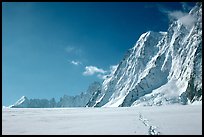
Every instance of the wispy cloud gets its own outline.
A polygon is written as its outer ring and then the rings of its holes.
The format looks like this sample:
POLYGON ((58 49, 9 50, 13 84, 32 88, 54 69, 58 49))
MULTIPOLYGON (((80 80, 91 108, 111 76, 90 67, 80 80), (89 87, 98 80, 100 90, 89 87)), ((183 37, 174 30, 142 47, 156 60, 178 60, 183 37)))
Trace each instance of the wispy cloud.
POLYGON ((196 21, 196 18, 189 14, 187 15, 186 15, 182 17, 179 19, 182 23, 183 24, 187 27, 192 27, 196 21))
POLYGON ((79 55, 82 53, 82 50, 79 48, 72 46, 67 46, 65 49, 65 50, 68 54, 79 55))
POLYGON ((109 77, 113 76, 113 75, 115 72, 118 66, 119 65, 114 65, 110 66, 108 71, 105 71, 108 73, 102 74, 98 74, 97 77, 101 79, 105 79, 109 77))
POLYGON ((111 66, 110 67, 110 73, 113 74, 114 74, 118 66, 119 65, 113 65, 111 66))
POLYGON ((194 17, 191 15, 185 12, 179 11, 170 11, 172 12, 168 12, 169 19, 172 20, 178 20, 186 27, 192 27, 196 20, 195 17, 194 17))
POLYGON ((87 66, 86 65, 85 70, 83 73, 84 76, 88 76, 93 75, 97 73, 101 73, 102 74, 106 73, 106 71, 102 69, 98 68, 95 66, 87 66))
POLYGON ((187 10, 188 12, 190 7, 185 3, 181 3, 183 8, 183 10, 172 11, 168 9, 161 6, 158 7, 159 11, 167 15, 170 21, 173 21, 178 20, 186 27, 192 27, 192 26, 195 22, 196 21, 195 17, 194 17, 187 12, 187 10))
POLYGON ((178 19, 187 15, 189 13, 187 13, 180 11, 168 11, 167 13, 170 19, 178 19))
POLYGON ((193 8, 187 4, 189 3, 185 2, 180 2, 184 11, 189 12, 190 8, 191 9, 193 8))
POLYGON ((109 75, 99 74, 97 74, 97 76, 99 79, 103 79, 103 80, 107 78, 109 75))
POLYGON ((111 65, 109 68, 109 70, 105 70, 97 67, 95 66, 87 66, 85 67, 85 71, 83 73, 84 76, 90 76, 96 74, 98 74, 96 76, 100 79, 106 79, 108 77, 112 76, 115 72, 118 66, 119 65, 111 65))
POLYGON ((79 61, 77 61, 71 60, 73 61, 68 61, 72 64, 78 66, 78 65, 82 65, 83 64, 79 61))

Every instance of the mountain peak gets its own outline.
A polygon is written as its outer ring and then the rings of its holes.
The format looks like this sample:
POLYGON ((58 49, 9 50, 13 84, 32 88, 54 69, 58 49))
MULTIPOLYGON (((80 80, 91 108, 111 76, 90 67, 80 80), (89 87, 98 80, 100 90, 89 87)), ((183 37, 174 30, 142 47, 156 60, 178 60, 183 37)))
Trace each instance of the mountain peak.
POLYGON ((201 72, 202 65, 201 61, 202 33, 202 20, 194 20, 194 18, 203 19, 200 13, 201 9, 194 7, 192 11, 196 17, 194 17, 187 15, 171 24, 167 32, 157 32, 149 31, 142 34, 132 49, 127 52, 118 67, 116 73, 112 77, 107 79, 103 89, 101 97, 97 102, 97 107, 103 106, 108 107, 129 106, 143 103, 146 105, 157 105, 177 103, 186 104, 190 100, 197 100, 202 98, 202 70, 201 72), (189 27, 192 31, 187 31, 189 27), (189 26, 194 25, 194 28, 189 26))
POLYGON ((22 96, 16 103, 16 104, 20 104, 29 99, 25 96, 22 96))

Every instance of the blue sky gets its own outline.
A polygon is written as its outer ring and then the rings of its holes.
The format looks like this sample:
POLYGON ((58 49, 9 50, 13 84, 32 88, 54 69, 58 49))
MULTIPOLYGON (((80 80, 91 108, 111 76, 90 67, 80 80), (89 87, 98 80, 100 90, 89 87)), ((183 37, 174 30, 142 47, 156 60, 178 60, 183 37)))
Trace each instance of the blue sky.
POLYGON ((162 3, 144 2, 119 2, 115 3, 87 2, 76 3, 70 2, 64 3, 60 2, 58 3, 44 2, 37 3, 25 2, 9 2, 7 3, 3 2, 2 5, 2 95, 3 105, 7 106, 16 102, 23 94, 29 98, 45 98, 49 99, 53 97, 58 101, 64 94, 69 95, 76 95, 86 91, 89 85, 95 81, 102 81, 101 76, 108 74, 110 67, 118 64, 123 57, 125 53, 129 48, 133 47, 140 35, 145 32, 150 30, 155 31, 167 31, 169 22, 174 15, 174 11, 187 12, 196 3, 182 3, 166 2, 162 3))

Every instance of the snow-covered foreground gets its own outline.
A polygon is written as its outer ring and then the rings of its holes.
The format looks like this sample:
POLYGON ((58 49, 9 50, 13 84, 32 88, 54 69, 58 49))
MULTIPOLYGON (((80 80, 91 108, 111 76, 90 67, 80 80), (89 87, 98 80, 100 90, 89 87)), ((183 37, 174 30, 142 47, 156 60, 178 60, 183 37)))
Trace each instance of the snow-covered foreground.
POLYGON ((145 107, 139 106, 135 107, 111 108, 46 108, 48 109, 42 108, 2 108, 2 135, 11 134, 144 134, 142 135, 152 134, 202 134, 202 105, 169 105, 167 106, 163 106, 145 107))

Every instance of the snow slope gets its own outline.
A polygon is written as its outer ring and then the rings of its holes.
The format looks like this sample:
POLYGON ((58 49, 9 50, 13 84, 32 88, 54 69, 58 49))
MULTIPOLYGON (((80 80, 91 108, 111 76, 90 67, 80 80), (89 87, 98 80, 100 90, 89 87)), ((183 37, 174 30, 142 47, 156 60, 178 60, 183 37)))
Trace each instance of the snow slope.
POLYGON ((2 135, 36 135, 45 134, 74 135, 78 134, 85 135, 106 135, 110 134, 115 135, 120 135, 124 134, 129 135, 147 135, 151 134, 168 135, 189 135, 187 134, 196 135, 202 135, 202 105, 169 105, 165 106, 158 106, 146 107, 142 106, 132 107, 101 108, 44 108, 2 108, 2 135))

